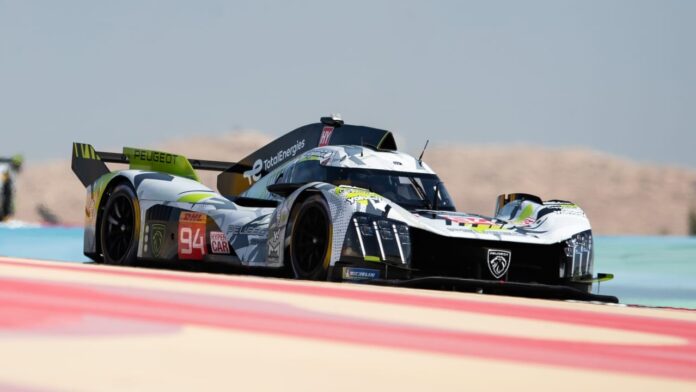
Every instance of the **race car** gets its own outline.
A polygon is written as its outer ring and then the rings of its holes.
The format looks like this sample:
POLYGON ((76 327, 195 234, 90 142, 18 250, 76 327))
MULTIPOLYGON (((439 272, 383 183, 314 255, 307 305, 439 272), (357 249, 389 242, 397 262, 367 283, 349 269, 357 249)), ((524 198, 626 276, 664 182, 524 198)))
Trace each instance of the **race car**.
POLYGON ((612 277, 608 274, 593 276, 594 243, 589 220, 577 204, 561 200, 542 201, 539 197, 518 193, 499 196, 493 217, 457 212, 444 183, 423 160, 398 151, 393 134, 386 130, 345 124, 341 118, 332 116, 291 131, 236 163, 193 159, 165 152, 125 147, 122 153, 99 152, 90 144, 73 143, 72 169, 87 189, 85 216, 84 253, 93 261, 132 266, 140 261, 159 262, 224 263, 249 269, 281 272, 298 279, 327 280, 563 298, 590 299, 616 303, 616 298, 591 294, 592 283, 612 277), (216 192, 200 183, 195 169, 220 171, 216 192), (127 170, 110 171, 104 162, 128 163, 127 170))
POLYGON ((0 158, 0 221, 6 220, 9 217, 14 214, 14 185, 16 176, 21 169, 23 159, 21 155, 16 155, 9 158, 0 158))

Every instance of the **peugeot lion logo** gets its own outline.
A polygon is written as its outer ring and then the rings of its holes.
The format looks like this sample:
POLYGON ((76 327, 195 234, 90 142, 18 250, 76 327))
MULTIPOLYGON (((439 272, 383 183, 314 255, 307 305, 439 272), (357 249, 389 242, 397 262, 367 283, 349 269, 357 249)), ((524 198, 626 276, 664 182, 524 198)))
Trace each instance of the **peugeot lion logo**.
POLYGON ((500 278, 506 274, 509 268, 511 259, 511 251, 500 250, 490 249, 488 251, 487 261, 488 267, 491 273, 496 279, 500 278))

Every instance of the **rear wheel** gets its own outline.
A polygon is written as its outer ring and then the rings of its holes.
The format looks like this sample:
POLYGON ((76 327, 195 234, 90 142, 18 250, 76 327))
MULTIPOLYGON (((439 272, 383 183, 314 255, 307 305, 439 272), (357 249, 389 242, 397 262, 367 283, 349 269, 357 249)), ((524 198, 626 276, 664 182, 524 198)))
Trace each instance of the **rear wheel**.
POLYGON ((293 271, 295 278, 315 280, 323 280, 327 279, 330 256, 330 251, 332 232, 330 222, 329 208, 325 200, 319 194, 308 198, 299 206, 292 225, 289 254, 293 271))
POLYGON ((124 183, 115 187, 106 204, 101 221, 100 236, 104 263, 116 265, 132 265, 136 262, 137 256, 139 236, 139 207, 136 196, 132 188, 124 183))

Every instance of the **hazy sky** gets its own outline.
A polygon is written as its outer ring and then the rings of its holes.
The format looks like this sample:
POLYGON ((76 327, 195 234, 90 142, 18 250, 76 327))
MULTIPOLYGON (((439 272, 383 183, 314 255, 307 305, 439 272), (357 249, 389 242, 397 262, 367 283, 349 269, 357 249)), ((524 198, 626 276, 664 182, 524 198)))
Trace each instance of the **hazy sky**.
POLYGON ((341 112, 347 122, 392 129, 409 150, 417 150, 428 137, 432 143, 519 143, 555 146, 587 146, 638 160, 696 166, 696 1, 373 1, 124 1, 0 1, 0 155, 22 152, 32 160, 69 157, 71 140, 90 142, 102 148, 126 145, 151 145, 170 136, 211 134, 249 128, 278 135, 332 112, 341 112))

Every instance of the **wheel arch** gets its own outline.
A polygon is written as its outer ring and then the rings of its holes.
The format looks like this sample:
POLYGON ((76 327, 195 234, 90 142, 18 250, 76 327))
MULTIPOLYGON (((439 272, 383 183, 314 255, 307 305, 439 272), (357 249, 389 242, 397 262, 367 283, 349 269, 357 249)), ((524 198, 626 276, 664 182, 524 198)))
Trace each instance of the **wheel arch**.
POLYGON ((294 225, 298 217, 299 212, 305 201, 315 196, 320 198, 325 204, 328 221, 328 233, 326 254, 323 263, 327 279, 330 275, 331 260, 333 253, 334 229, 334 223, 332 219, 332 214, 330 202, 320 189, 309 187, 302 190, 293 201, 285 227, 283 242, 283 263, 284 267, 289 269, 289 272, 293 273, 291 254, 291 244, 293 240, 293 232, 294 225))
POLYGON ((284 225, 285 234, 283 239, 284 257, 284 265, 287 259, 290 239, 292 232, 292 224, 300 207, 304 202, 308 198, 315 195, 320 195, 328 205, 328 201, 319 189, 311 187, 304 188, 296 195, 291 196, 292 198, 287 221, 284 225))
MULTIPOLYGON (((343 191, 339 186, 327 183, 313 183, 298 192, 297 200, 292 200, 292 208, 285 226, 284 245, 285 252, 284 256, 288 256, 289 244, 291 237, 291 223, 295 219, 294 212, 302 203, 308 197, 319 194, 327 205, 330 218, 330 248, 328 254, 330 269, 340 258, 346 235, 353 215, 357 212, 383 216, 386 211, 378 211, 371 207, 371 202, 363 198, 384 198, 366 189, 355 188, 352 193, 343 191)), ((288 260, 284 257, 284 264, 288 260)))
MULTIPOLYGON (((325 197, 320 190, 315 187, 305 185, 300 189, 288 196, 282 204, 278 206, 278 211, 282 211, 285 207, 287 210, 287 217, 285 222, 282 221, 282 213, 278 214, 278 218, 272 218, 278 220, 279 226, 277 230, 282 235, 280 239, 280 250, 281 268, 288 270, 289 273, 292 273, 292 268, 290 264, 290 256, 289 252, 292 233, 292 224, 297 214, 299 208, 306 199, 314 195, 319 194, 328 203, 325 197)), ((272 234, 269 231, 269 239, 272 234)))

